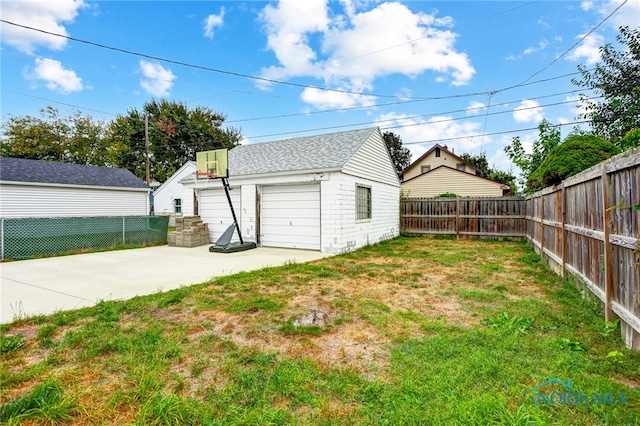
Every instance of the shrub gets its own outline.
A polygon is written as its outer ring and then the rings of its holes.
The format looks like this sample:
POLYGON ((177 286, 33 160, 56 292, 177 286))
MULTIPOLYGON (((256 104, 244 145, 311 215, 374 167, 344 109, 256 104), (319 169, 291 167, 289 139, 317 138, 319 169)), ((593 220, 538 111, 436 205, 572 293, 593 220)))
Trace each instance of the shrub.
POLYGON ((529 177, 527 181, 527 187, 532 190, 537 190, 560 183, 561 181, 601 162, 620 152, 619 148, 610 142, 604 140, 593 135, 571 135, 561 144, 551 150, 546 158, 541 164, 529 177))

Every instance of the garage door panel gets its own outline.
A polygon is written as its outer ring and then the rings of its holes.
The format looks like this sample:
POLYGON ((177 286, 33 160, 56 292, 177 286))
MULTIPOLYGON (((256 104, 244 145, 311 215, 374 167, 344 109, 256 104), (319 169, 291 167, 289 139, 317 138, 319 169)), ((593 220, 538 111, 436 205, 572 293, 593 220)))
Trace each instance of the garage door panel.
POLYGON ((312 218, 291 218, 274 218, 270 220, 268 226, 273 227, 278 227, 289 228, 293 227, 296 229, 307 227, 317 229, 319 225, 316 219, 312 218))
POLYGON ((261 223, 262 245, 267 246, 320 250, 320 190, 318 184, 310 185, 266 186, 262 188, 261 206, 262 218, 261 223))
MULTIPOLYGON (((233 219, 226 195, 224 190, 220 189, 214 190, 201 190, 199 198, 199 208, 201 219, 209 225, 210 241, 215 242, 230 225, 233 224, 233 219)), ((241 196, 239 188, 229 192, 240 226, 241 222, 240 214, 241 210, 241 196)), ((236 231, 231 242, 240 241, 236 231)))

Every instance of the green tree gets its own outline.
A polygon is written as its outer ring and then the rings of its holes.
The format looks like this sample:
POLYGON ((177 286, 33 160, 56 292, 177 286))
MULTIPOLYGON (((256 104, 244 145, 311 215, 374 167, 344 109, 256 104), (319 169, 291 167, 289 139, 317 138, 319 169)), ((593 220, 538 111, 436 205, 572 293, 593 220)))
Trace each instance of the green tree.
POLYGON ((111 164, 114 151, 105 141, 106 124, 100 121, 95 121, 90 117, 82 115, 79 111, 68 117, 61 117, 58 110, 50 105, 40 110, 40 117, 27 116, 23 117, 11 116, 2 124, 2 143, 0 147, 0 155, 5 156, 32 159, 95 165, 102 166, 111 164))
POLYGON ((489 166, 488 162, 486 158, 486 153, 483 152, 477 155, 473 155, 468 153, 463 153, 460 158, 473 165, 480 171, 480 175, 494 181, 510 186, 512 194, 517 192, 516 177, 511 171, 503 171, 489 166))
POLYGON ((514 137, 511 144, 505 147, 504 150, 507 155, 514 164, 521 169, 520 185, 525 186, 529 177, 542 163, 546 158, 551 150, 561 144, 561 136, 559 127, 552 125, 548 120, 543 119, 538 127, 539 131, 538 139, 533 144, 532 153, 526 152, 519 137, 514 137))
POLYGON ((148 125, 150 178, 163 182, 187 161, 194 160, 196 152, 222 148, 232 148, 238 144, 242 138, 241 130, 233 128, 221 128, 226 117, 222 114, 213 112, 207 108, 197 107, 191 110, 183 103, 164 100, 153 100, 144 104, 142 110, 132 109, 125 115, 119 115, 109 126, 109 142, 117 149, 116 166, 128 169, 143 180, 146 178, 146 159, 145 116, 147 116, 148 125))
POLYGON ((532 191, 540 190, 548 186, 559 184, 563 180, 601 162, 620 152, 620 149, 612 143, 593 135, 569 135, 562 144, 552 149, 542 163, 529 177, 527 181, 527 188, 532 191))
POLYGON ((640 128, 640 26, 633 29, 626 27, 620 27, 617 40, 627 48, 618 51, 610 43, 600 48, 601 60, 593 69, 588 69, 582 65, 578 67, 581 78, 572 80, 572 84, 591 91, 591 96, 584 94, 579 95, 585 112, 579 115, 580 118, 590 120, 592 128, 595 134, 605 139, 612 141, 624 149, 619 142, 630 130, 640 128), (604 97, 603 101, 595 102, 591 99, 594 95, 604 97))
POLYGON ((397 173, 399 173, 410 165, 412 155, 409 149, 403 146, 400 136, 392 132, 387 131, 383 133, 383 138, 388 149, 392 160, 396 169, 397 173))

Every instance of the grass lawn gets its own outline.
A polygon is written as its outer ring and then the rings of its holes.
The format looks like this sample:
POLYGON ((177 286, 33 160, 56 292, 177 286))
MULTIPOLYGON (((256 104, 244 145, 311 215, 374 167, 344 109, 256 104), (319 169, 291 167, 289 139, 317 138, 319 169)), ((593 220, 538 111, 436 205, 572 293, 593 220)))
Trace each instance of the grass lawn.
POLYGON ((625 349, 617 324, 607 323, 595 301, 583 298, 575 286, 552 273, 525 243, 402 237, 351 253, 305 264, 293 264, 220 278, 203 284, 121 302, 105 301, 95 307, 22 320, 2 328, 2 350, 0 423, 127 424, 261 424, 598 425, 640 425, 640 353, 625 349), (300 317, 315 317, 326 322, 297 325, 300 317), (551 378, 570 384, 571 389, 555 382, 533 389, 551 378))

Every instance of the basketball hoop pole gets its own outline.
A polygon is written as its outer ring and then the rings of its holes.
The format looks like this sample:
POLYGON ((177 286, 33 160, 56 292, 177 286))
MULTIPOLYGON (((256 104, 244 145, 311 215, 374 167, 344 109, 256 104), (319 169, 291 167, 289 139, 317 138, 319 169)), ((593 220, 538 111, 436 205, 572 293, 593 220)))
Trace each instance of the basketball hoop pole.
POLYGON ((226 177, 222 177, 223 186, 224 186, 227 199, 229 204, 236 229, 237 230, 241 245, 242 244, 244 244, 240 228, 237 221, 236 216, 231 199, 229 191, 229 187, 228 180, 226 177))

